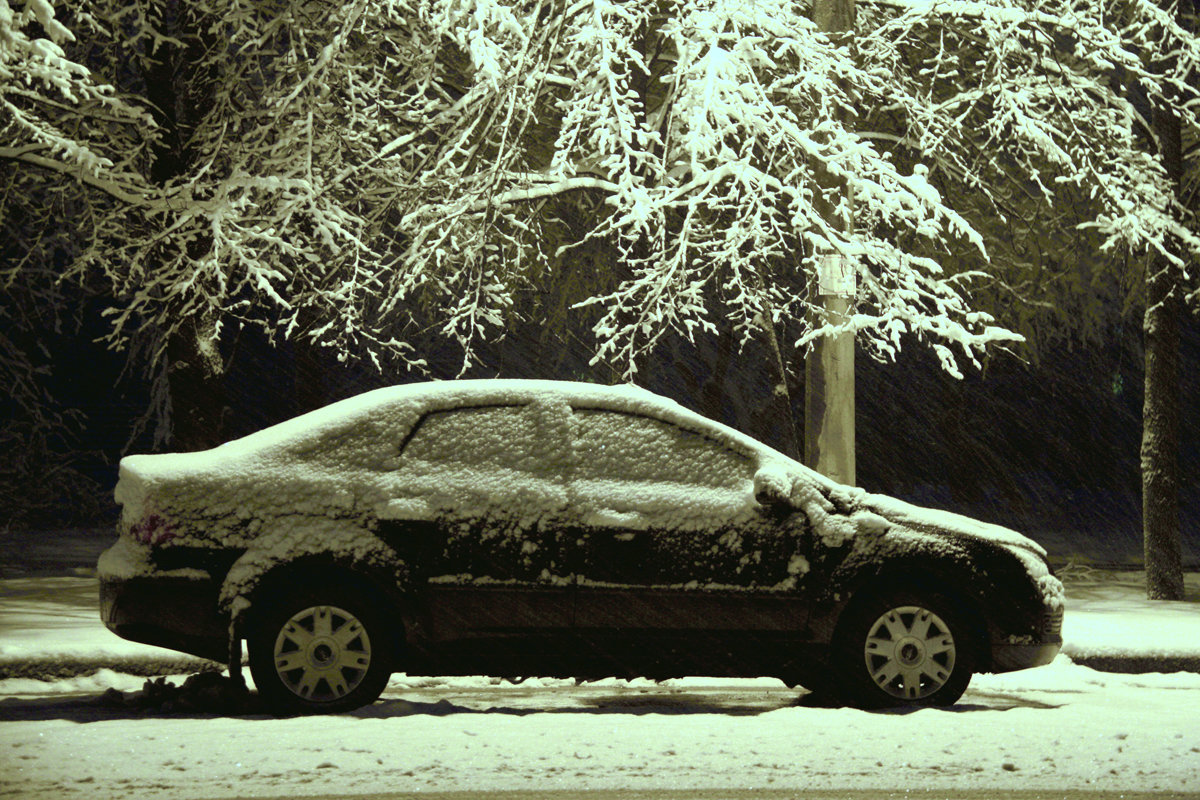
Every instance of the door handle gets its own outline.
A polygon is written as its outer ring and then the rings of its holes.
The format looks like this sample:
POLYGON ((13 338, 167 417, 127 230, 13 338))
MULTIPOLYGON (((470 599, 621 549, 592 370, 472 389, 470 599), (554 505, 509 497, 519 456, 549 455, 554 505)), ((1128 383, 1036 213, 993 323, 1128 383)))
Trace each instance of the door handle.
POLYGON ((603 529, 607 528, 643 530, 649 527, 649 521, 645 515, 637 511, 621 511, 605 508, 598 508, 586 515, 583 523, 590 527, 603 529))

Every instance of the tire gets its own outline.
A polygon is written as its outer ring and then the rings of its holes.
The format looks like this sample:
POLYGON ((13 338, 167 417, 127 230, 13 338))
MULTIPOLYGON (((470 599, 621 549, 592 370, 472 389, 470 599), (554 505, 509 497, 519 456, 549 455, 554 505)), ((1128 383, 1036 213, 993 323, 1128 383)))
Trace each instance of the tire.
POLYGON ((378 605, 351 588, 335 585, 307 589, 264 601, 258 613, 252 613, 247 632, 250 667, 258 692, 270 709, 282 715, 344 712, 372 703, 380 696, 393 670, 389 646, 394 640, 392 628, 385 620, 378 605))
POLYGON ((971 679, 973 670, 972 652, 977 638, 950 601, 941 595, 926 591, 895 590, 881 592, 851 606, 838 630, 834 645, 834 656, 839 675, 839 694, 850 704, 864 708, 879 708, 899 706, 951 706, 963 695, 971 679))

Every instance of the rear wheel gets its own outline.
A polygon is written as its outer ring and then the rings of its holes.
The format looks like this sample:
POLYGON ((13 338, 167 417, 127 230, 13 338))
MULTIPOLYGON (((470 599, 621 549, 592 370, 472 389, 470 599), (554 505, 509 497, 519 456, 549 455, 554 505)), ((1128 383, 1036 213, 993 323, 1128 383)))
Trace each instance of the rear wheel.
POLYGON ((972 676, 972 632, 946 598, 937 594, 906 591, 889 591, 878 594, 851 608, 839 630, 835 645, 838 664, 841 670, 842 693, 849 702, 864 707, 882 707, 902 705, 950 706, 962 696, 972 676))
POLYGON ((299 591, 266 602, 252 617, 247 633, 251 672, 260 695, 275 712, 287 714, 340 712, 367 705, 379 697, 391 673, 389 627, 381 616, 380 609, 351 589, 337 586, 299 591))

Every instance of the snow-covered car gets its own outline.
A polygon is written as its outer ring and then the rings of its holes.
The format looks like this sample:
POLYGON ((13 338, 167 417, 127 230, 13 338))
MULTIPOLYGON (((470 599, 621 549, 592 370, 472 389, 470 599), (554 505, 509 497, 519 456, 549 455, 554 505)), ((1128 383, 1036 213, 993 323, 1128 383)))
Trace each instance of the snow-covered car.
POLYGON ((201 453, 126 456, 115 495, 122 508, 118 541, 100 558, 101 616, 119 636, 239 665, 243 640, 259 694, 281 713, 348 710, 377 699, 393 670, 412 674, 575 677, 774 676, 856 705, 953 704, 976 672, 1014 670, 1048 663, 1060 649, 1063 594, 1038 545, 1014 531, 837 484, 745 435, 638 387, 542 381, 484 380, 414 384, 371 391, 201 453))

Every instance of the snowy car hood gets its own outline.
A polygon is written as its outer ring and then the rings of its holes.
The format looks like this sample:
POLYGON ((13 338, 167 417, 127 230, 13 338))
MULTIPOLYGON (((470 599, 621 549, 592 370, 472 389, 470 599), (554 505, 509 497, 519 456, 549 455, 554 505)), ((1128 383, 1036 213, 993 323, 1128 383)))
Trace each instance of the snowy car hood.
POLYGON ((1011 529, 950 512, 919 507, 891 497, 864 494, 860 501, 861 505, 891 522, 928 535, 946 536, 990 542, 1003 548, 1016 557, 1034 583, 1046 608, 1061 611, 1065 605, 1064 587, 1060 580, 1051 573, 1044 548, 1031 539, 1011 529))
POLYGON ((1044 560, 1047 553, 1039 544, 1015 530, 951 512, 917 506, 890 496, 869 493, 863 489, 838 483, 786 457, 768 458, 755 476, 756 494, 764 485, 773 484, 776 493, 786 494, 792 506, 806 513, 817 532, 828 545, 836 545, 858 534, 883 532, 890 525, 898 525, 922 533, 991 542, 1028 553, 1044 560))
POLYGON ((870 494, 865 494, 860 501, 860 505, 894 523, 919 531, 931 533, 941 533, 978 540, 985 540, 1029 551, 1043 558, 1047 557, 1045 549, 1035 541, 1016 531, 997 524, 989 523, 951 512, 917 506, 889 496, 870 494))

